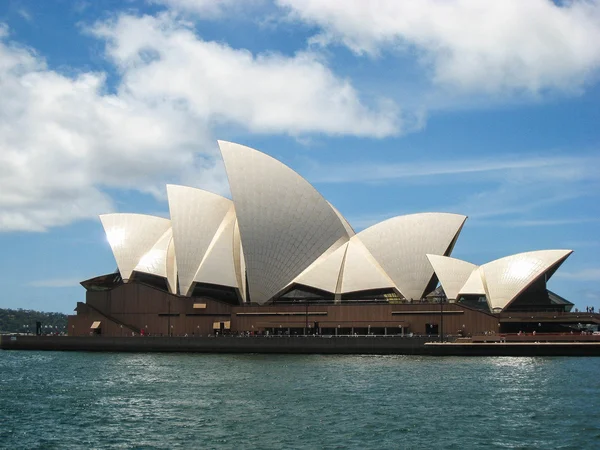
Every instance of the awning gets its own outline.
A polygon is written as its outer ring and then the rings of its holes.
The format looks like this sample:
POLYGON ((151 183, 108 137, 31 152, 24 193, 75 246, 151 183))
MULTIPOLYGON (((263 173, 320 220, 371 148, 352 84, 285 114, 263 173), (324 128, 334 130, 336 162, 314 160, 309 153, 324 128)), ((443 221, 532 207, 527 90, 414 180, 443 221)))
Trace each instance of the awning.
POLYGON ((92 329, 96 329, 100 328, 101 324, 101 321, 94 321, 90 328, 92 329))
POLYGON ((231 322, 229 321, 225 321, 224 324, 224 329, 225 329, 229 330, 231 326, 231 322))

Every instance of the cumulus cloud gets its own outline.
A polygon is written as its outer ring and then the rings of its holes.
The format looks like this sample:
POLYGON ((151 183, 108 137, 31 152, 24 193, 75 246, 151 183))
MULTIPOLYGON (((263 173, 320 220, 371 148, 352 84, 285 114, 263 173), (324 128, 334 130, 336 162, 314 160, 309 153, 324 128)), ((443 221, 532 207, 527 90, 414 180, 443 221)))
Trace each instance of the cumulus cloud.
POLYGON ((168 99, 197 117, 214 124, 235 123, 253 132, 298 134, 316 132, 383 137, 397 133, 398 122, 395 106, 383 100, 374 109, 365 106, 348 80, 338 78, 315 54, 301 53, 288 57, 275 53, 253 54, 249 51, 234 49, 224 44, 200 40, 191 29, 164 14, 157 17, 149 16, 141 17, 123 16, 111 23, 101 23, 92 30, 94 34, 108 41, 107 54, 123 74, 121 91, 156 103, 168 99))
POLYGON ((110 23, 99 23, 93 29, 94 35, 107 41, 107 55, 116 65, 121 76, 113 92, 108 91, 104 73, 89 72, 67 75, 52 70, 35 51, 10 42, 7 26, 0 26, 0 188, 0 231, 21 230, 40 231, 114 210, 113 203, 106 189, 132 189, 163 197, 165 182, 179 182, 227 193, 226 181, 213 136, 214 128, 221 124, 236 124, 242 129, 267 133, 320 133, 383 136, 397 132, 395 112, 366 108, 349 82, 338 78, 319 60, 305 53, 289 58, 274 54, 256 55, 219 44, 200 40, 190 29, 165 14, 159 18, 123 16, 110 23))
POLYGON ((148 105, 131 96, 106 95, 104 75, 100 73, 84 73, 69 77, 50 70, 42 59, 31 50, 0 42, 0 141, 0 230, 25 230, 42 231, 49 227, 67 224, 74 220, 89 218, 114 209, 111 200, 103 191, 104 187, 130 188, 156 193, 160 181, 181 172, 183 167, 194 165, 194 152, 206 144, 207 133, 187 116, 168 104, 148 105))
POLYGON ((572 91, 579 89, 597 73, 600 63, 600 31, 600 3, 596 0, 575 0, 557 4, 549 0, 508 0, 489 2, 474 0, 425 0, 417 2, 390 0, 333 0, 325 2, 318 0, 277 0, 278 4, 289 11, 289 17, 320 27, 321 32, 312 38, 312 42, 322 45, 341 43, 359 55, 366 54, 374 56, 391 49, 414 54, 429 71, 433 83, 468 92, 500 93, 514 91, 538 94, 546 90, 572 91))

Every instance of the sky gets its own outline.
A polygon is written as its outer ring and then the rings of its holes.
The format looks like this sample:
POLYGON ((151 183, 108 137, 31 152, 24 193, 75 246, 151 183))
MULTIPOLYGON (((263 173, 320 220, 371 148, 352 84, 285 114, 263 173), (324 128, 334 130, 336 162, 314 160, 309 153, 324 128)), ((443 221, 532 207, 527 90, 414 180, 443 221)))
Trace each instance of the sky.
POLYGON ((501 1, 299 0, 0 0, 0 284, 0 307, 70 313, 86 294, 79 281, 114 271, 116 265, 97 215, 112 212, 132 212, 167 216, 166 183, 183 184, 230 196, 216 140, 227 140, 253 147, 277 158, 305 177, 359 230, 396 215, 423 212, 455 212, 469 217, 451 256, 478 264, 523 251, 569 248, 575 251, 548 283, 548 288, 583 308, 600 303, 600 1, 505 0, 501 1))

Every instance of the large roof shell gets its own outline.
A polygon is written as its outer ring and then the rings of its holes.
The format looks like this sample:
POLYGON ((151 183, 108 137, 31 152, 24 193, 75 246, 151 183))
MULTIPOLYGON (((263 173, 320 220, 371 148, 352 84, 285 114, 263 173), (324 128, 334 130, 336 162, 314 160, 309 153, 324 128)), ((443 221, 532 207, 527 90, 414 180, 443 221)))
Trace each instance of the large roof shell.
POLYGON ((528 287, 538 279, 546 274, 552 274, 572 252, 572 250, 543 250, 516 254, 496 260, 481 266, 488 301, 492 310, 504 309, 528 287))
POLYGON ((223 156, 237 215, 243 249, 251 301, 261 304, 266 302, 287 285, 339 239, 348 236, 346 228, 333 208, 307 181, 294 171, 272 157, 251 148, 228 142, 218 141, 223 156))
POLYGON ((204 190, 189 187, 173 185, 167 185, 167 190, 177 263, 179 283, 179 291, 181 295, 189 295, 197 272, 215 235, 232 204, 231 200, 204 190))
POLYGON ((451 251, 454 243, 466 219, 463 215, 447 213, 422 213, 395 217, 374 225, 360 232, 356 235, 369 251, 393 281, 402 295, 408 299, 418 299, 422 298, 434 275, 434 271, 426 256, 427 254, 448 255, 451 251))
POLYGON ((122 278, 126 282, 130 279, 133 271, 139 263, 142 257, 152 250, 159 240, 171 228, 171 220, 160 217, 140 214, 115 213, 102 215, 100 219, 103 226, 122 278))
POLYGON ((448 299, 456 299, 461 289, 467 280, 478 267, 474 264, 454 258, 438 255, 432 255, 428 254, 427 257, 433 268, 441 284, 448 299))

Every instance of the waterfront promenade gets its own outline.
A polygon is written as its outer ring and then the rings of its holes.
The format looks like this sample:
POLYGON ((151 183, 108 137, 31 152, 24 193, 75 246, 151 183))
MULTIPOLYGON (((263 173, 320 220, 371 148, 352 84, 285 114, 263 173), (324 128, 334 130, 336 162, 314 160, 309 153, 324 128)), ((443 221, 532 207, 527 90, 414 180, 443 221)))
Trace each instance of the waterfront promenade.
POLYGON ((0 348, 6 350, 90 351, 103 352, 185 352, 208 353, 261 353, 284 354, 397 354, 401 355, 460 356, 600 356, 600 340, 595 336, 583 336, 578 340, 573 339, 569 342, 549 341, 541 339, 516 342, 507 342, 491 339, 487 342, 473 342, 469 340, 457 340, 442 343, 437 341, 437 337, 420 336, 415 337, 357 336, 282 336, 260 337, 236 337, 232 336, 210 337, 111 337, 91 336, 87 337, 53 336, 6 336, 0 336, 0 348))

